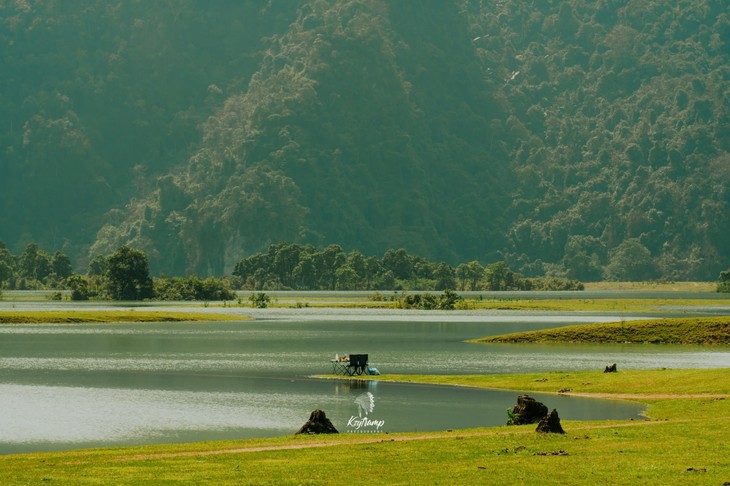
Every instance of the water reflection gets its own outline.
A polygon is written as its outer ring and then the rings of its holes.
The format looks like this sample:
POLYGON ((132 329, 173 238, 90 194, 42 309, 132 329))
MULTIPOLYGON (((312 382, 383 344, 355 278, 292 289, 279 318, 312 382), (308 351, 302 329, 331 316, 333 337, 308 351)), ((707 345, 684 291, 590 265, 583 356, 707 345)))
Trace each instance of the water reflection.
MULTIPOLYGON (((382 421, 384 431, 434 430, 504 424, 507 408, 515 403, 516 393, 459 388, 377 382, 314 380, 306 376, 330 372, 330 359, 337 353, 368 353, 373 364, 386 373, 490 373, 584 369, 599 369, 616 361, 621 369, 669 367, 730 367, 729 349, 643 346, 520 346, 465 343, 463 339, 511 331, 555 326, 554 315, 541 322, 535 319, 475 322, 461 320, 416 322, 405 320, 361 319, 346 323, 329 317, 322 319, 195 323, 24 325, 0 325, 0 453, 100 445, 151 443, 285 435, 299 429, 313 408, 323 408, 337 428, 347 432, 349 419, 359 414, 355 400, 369 392, 372 396, 372 416, 382 421)), ((625 402, 571 398, 547 395, 539 398, 551 408, 558 408, 563 419, 627 418, 640 416, 641 407, 625 402)))

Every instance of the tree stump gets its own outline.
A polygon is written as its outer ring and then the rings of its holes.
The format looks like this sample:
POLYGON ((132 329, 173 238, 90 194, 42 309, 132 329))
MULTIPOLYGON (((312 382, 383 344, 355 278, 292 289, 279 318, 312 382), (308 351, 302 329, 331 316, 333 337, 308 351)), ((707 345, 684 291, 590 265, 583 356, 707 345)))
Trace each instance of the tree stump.
POLYGON ((325 412, 319 409, 316 409, 311 412, 309 419, 295 434, 335 434, 339 433, 328 418, 326 417, 325 412))
POLYGON ((559 417, 555 408, 550 414, 541 419, 536 429, 536 432, 541 433, 557 433, 564 434, 565 432, 561 426, 559 417))
POLYGON ((528 395, 522 395, 517 397, 517 405, 509 412, 509 419, 507 425, 519 425, 537 423, 548 414, 548 408, 542 403, 537 401, 532 397, 528 395))
POLYGON ((615 362, 614 364, 605 367, 604 372, 605 373, 610 373, 617 372, 617 366, 615 362))

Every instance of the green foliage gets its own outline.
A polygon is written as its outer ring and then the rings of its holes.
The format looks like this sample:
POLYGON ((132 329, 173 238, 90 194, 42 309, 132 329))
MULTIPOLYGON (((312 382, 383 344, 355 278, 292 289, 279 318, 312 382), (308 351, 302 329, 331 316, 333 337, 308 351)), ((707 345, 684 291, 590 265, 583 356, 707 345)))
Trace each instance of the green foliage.
POLYGON ((464 290, 477 290, 479 282, 484 276, 484 269, 478 261, 473 261, 468 263, 462 263, 456 267, 455 274, 458 279, 461 283, 464 290))
POLYGON ((87 273, 90 276, 102 276, 106 271, 108 267, 108 263, 107 256, 97 255, 90 261, 87 273))
POLYGON ((507 425, 516 425, 519 418, 518 414, 514 412, 514 408, 512 407, 507 409, 506 408, 507 416, 508 416, 507 425))
POLYGON ((505 262, 496 262, 489 265, 484 269, 484 278, 486 282, 488 290, 493 290, 497 291, 502 290, 513 290, 516 286, 516 275, 510 270, 505 262))
POLYGON ((58 277, 64 279, 68 277, 72 274, 72 267, 70 258, 66 255, 58 251, 52 256, 50 263, 52 271, 58 277))
POLYGON ((0 239, 0 288, 2 288, 4 284, 12 279, 14 275, 15 260, 13 256, 7 248, 6 248, 4 243, 0 239))
MULTIPOLYGON (((256 69, 261 40, 293 22, 298 6, 292 3, 282 7, 265 7, 263 2, 233 2, 206 9, 189 3, 155 5, 91 3, 79 8, 66 3, 0 2, 0 55, 6 75, 0 77, 0 117, 9 121, 0 131, 3 159, 0 169, 0 234, 14 245, 21 234, 32 234, 46 245, 60 237, 70 239, 76 254, 80 245, 92 243, 99 224, 111 208, 123 205, 134 192, 154 189, 154 178, 189 155, 190 145, 198 145, 198 127, 225 98, 228 91, 238 91, 256 69)), ((111 246, 98 253, 109 254, 117 247, 111 246)))
POLYGON ((89 300, 91 294, 88 277, 76 274, 72 274, 66 280, 66 285, 71 291, 71 301, 82 301, 89 300))
POLYGON ((107 290, 113 300, 141 300, 153 297, 153 282, 149 275, 148 262, 147 256, 141 251, 124 246, 120 248, 107 258, 108 265, 105 274, 107 290))
POLYGON ((730 269, 727 270, 720 273, 719 280, 717 286, 717 292, 730 293, 730 269))
POLYGON ((630 239, 623 242, 609 253, 609 262, 605 269, 606 280, 623 281, 644 281, 649 280, 656 275, 653 266, 653 262, 649 250, 636 239, 630 239))
POLYGON ((523 290, 548 291, 581 291, 585 289, 585 286, 580 281, 571 279, 549 277, 551 278, 527 278, 521 280, 523 290))
POLYGON ((458 302, 462 302, 463 298, 447 288, 444 292, 437 296, 429 293, 421 294, 408 294, 401 297, 398 301, 398 307, 408 309, 435 310, 453 310, 458 302))
MULTIPOLYGON (((283 242, 269 247, 268 252, 255 254, 241 260, 236 264, 233 274, 240 279, 244 288, 256 290, 265 289, 326 290, 443 290, 445 295, 451 295, 449 289, 453 287, 468 290, 583 290, 582 284, 575 280, 560 278, 525 278, 509 269, 504 262, 496 262, 485 267, 477 261, 458 265, 456 269, 443 262, 437 264, 419 256, 408 254, 404 249, 386 250, 382 259, 373 256, 364 257, 360 251, 354 250, 347 255, 339 245, 331 245, 321 251, 310 245, 290 244, 283 242), (395 272, 401 277, 396 279, 395 272)), ((428 308, 440 308, 440 304, 427 295, 407 297, 426 300, 405 303, 405 307, 428 308)))
POLYGON ((13 255, 3 243, 0 247, 0 287, 23 290, 28 289, 62 288, 64 280, 73 272, 70 258, 64 253, 57 251, 51 256, 36 243, 28 243, 23 252, 17 256, 13 255))
POLYGON ((3 286, 4 282, 10 280, 13 275, 13 270, 8 263, 4 261, 0 261, 0 288, 3 286))
MULTIPOLYGON (((396 247, 382 262, 386 270, 364 270, 356 257, 336 274, 312 274, 316 261, 289 268, 283 259, 276 282, 261 274, 250 276, 256 287, 309 288, 391 288, 417 280, 438 290, 453 288, 479 289, 483 279, 473 264, 452 277, 446 268, 437 276, 397 253, 400 249, 449 264, 502 260, 519 274, 583 280, 658 278, 709 281, 730 257, 725 241, 730 223, 730 18, 722 0, 646 1, 479 2, 462 0, 435 2, 426 9, 416 2, 312 1, 254 2, 195 3, 94 2, 79 10, 59 1, 40 7, 32 2, 0 2, 0 51, 5 75, 0 80, 0 145, 3 149, 0 176, 0 236, 19 249, 32 237, 47 247, 61 238, 75 260, 110 254, 123 244, 146 251, 152 273, 222 275, 244 256, 264 251, 272 242, 285 240, 322 247, 333 241, 375 255, 396 247)), ((37 254, 4 279, 4 286, 40 287, 69 276, 68 267, 48 265, 37 254)), ((487 287, 512 285, 490 274, 487 287)))
POLYGON ((18 262, 18 269, 21 276, 27 278, 41 281, 47 278, 50 274, 52 270, 51 263, 49 255, 40 249, 37 243, 29 243, 20 256, 18 262))
POLYGON ((721 235, 728 227, 728 103, 728 50, 717 50, 727 43, 711 33, 728 32, 728 16, 719 2, 683 2, 680 16, 672 20, 673 2, 634 2, 622 9, 609 3, 575 0, 558 4, 571 10, 566 18, 554 7, 528 12, 514 1, 506 1, 497 13, 487 4, 479 10, 473 30, 490 32, 490 37, 479 42, 485 58, 505 44, 512 48, 501 69, 502 76, 520 72, 506 84, 505 95, 516 109, 514 122, 524 128, 524 142, 512 152, 515 171, 522 181, 511 233, 512 248, 507 260, 526 273, 536 259, 555 264, 570 278, 601 280, 603 266, 608 279, 642 279, 657 276, 675 280, 708 279, 717 263, 729 257, 721 235), (645 248, 636 268, 627 268, 619 245, 633 239, 645 248))
POLYGON ((249 298, 252 307, 257 308, 267 308, 271 300, 270 296, 262 292, 258 292, 256 293, 252 293, 249 298))
POLYGON ((228 281, 224 279, 210 277, 205 279, 201 279, 196 276, 189 276, 191 277, 159 278, 154 279, 154 298, 158 300, 175 301, 190 301, 194 300, 211 301, 220 301, 233 300, 237 297, 231 289, 228 281))

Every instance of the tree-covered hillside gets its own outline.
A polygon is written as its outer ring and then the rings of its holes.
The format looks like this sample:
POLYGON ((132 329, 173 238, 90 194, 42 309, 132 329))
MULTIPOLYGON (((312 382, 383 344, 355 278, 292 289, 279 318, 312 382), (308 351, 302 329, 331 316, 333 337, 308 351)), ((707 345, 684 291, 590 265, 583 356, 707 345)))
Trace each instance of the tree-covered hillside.
POLYGON ((217 2, 214 9, 206 2, 180 0, 149 2, 127 0, 119 2, 83 0, 0 0, 0 221, 0 238, 20 252, 30 240, 67 251, 82 261, 103 223, 123 221, 130 198, 143 196, 156 187, 156 179, 184 162, 201 142, 199 125, 223 103, 228 94, 242 91, 260 64, 263 38, 284 29, 296 18, 296 2, 288 1, 289 8, 270 9, 265 2, 217 2))
MULTIPOLYGON (((510 258, 522 262, 541 260, 555 264, 546 268, 580 279, 646 279, 658 277, 687 280, 708 278, 719 263, 728 264, 730 180, 730 4, 720 1, 693 1, 605 0, 560 2, 505 2, 505 10, 496 14, 488 8, 478 9, 472 31, 486 36, 476 42, 487 64, 508 79, 503 90, 523 139, 512 145, 511 166, 520 186, 513 198, 510 258)), ((546 267, 532 264, 537 272, 546 267)))
POLYGON ((111 254, 119 245, 130 244, 147 252, 153 272, 215 274, 230 272, 237 261, 283 240, 324 247, 332 242, 373 255, 397 246, 432 260, 493 262, 501 257, 524 275, 548 275, 584 279, 712 279, 730 263, 730 219, 730 8, 725 0, 574 0, 554 1, 490 0, 289 0, 137 2, 0 0, 0 237, 16 250, 32 240, 80 257, 111 254))

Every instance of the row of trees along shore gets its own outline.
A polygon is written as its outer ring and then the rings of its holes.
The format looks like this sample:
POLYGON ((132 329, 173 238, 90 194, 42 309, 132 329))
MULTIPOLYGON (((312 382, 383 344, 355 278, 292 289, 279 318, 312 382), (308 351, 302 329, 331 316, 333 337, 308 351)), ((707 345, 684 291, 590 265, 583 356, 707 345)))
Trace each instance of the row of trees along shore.
MULTIPOLYGON (((526 278, 514 272, 502 261, 486 265, 473 261, 453 266, 444 262, 436 263, 419 256, 409 254, 403 249, 388 249, 382 257, 366 256, 356 250, 347 253, 338 245, 334 244, 322 249, 309 245, 282 243, 270 245, 267 252, 257 253, 241 260, 236 264, 232 276, 201 278, 195 275, 182 277, 150 277, 148 259, 144 252, 124 246, 107 256, 98 256, 91 260, 86 274, 73 273, 70 258, 59 251, 51 255, 34 243, 29 244, 21 254, 16 256, 0 240, 0 289, 68 289, 73 300, 100 299, 127 300, 236 300, 235 290, 395 290, 456 291, 553 290, 583 290, 583 284, 576 280, 553 278, 526 278)), ((720 273, 717 292, 730 292, 730 269, 720 273)))
MULTIPOLYGON (((120 300, 232 300, 236 298, 231 279, 210 277, 203 280, 197 276, 152 278, 149 273, 149 260, 144 252, 124 246, 107 256, 99 256, 91 260, 86 274, 73 273, 71 259, 60 251, 50 255, 34 243, 29 244, 20 255, 13 255, 1 240, 0 242, 0 289, 19 290, 71 290, 71 300, 105 299, 120 300)), ((52 295, 60 299, 61 292, 52 295)))
POLYGON ((311 245, 282 243, 269 245, 268 251, 255 254, 241 260, 236 264, 233 274, 241 279, 241 287, 252 290, 275 289, 310 290, 433 290, 440 291, 448 289, 465 291, 482 290, 583 290, 583 285, 577 280, 554 278, 525 278, 509 269, 505 262, 496 262, 485 266, 476 260, 454 266, 444 262, 436 263, 419 256, 409 254, 403 249, 388 249, 381 258, 374 256, 366 256, 357 250, 346 253, 337 243, 320 250, 311 245))

